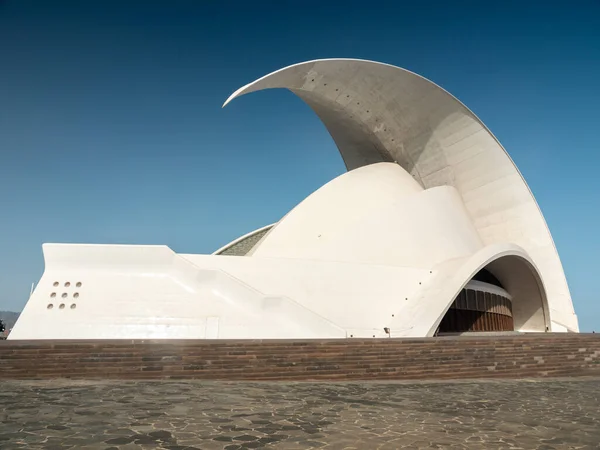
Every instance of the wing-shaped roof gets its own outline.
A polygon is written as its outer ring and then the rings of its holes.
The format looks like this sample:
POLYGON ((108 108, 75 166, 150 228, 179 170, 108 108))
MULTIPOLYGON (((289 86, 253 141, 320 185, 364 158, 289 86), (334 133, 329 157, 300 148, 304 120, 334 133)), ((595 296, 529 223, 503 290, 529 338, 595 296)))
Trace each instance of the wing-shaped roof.
POLYGON ((559 322, 571 329, 577 328, 569 291, 560 260, 548 228, 536 201, 522 176, 503 147, 477 116, 451 94, 432 82, 412 72, 387 64, 355 59, 327 59, 305 62, 284 68, 263 77, 235 91, 223 105, 244 94, 270 88, 287 88, 306 102, 320 118, 336 143, 348 170, 379 162, 397 162, 425 188, 446 185, 454 186, 462 196, 466 208, 485 244, 514 243, 524 248, 539 267, 548 295, 550 308, 559 322))

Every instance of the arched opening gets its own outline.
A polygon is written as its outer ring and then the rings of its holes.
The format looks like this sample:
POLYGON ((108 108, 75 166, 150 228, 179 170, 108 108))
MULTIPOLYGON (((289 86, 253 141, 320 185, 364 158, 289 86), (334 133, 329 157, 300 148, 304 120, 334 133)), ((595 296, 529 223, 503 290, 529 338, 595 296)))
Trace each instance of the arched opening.
POLYGON ((448 310, 440 324, 438 333, 453 333, 499 331, 514 331, 514 325, 512 309, 512 297, 504 288, 501 283, 491 272, 484 268, 477 273, 472 279, 461 291, 448 310))
POLYGON ((547 303, 544 289, 537 271, 529 262, 518 256, 504 256, 492 262, 477 272, 456 297, 439 324, 438 334, 482 332, 531 331, 540 332, 547 331, 547 303))

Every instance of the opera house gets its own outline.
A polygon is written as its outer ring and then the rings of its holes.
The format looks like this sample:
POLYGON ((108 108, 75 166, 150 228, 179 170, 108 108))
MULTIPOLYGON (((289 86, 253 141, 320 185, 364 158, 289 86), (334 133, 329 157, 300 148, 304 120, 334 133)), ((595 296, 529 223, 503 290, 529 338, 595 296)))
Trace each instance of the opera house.
POLYGON ((348 172, 323 185, 274 224, 252 231, 209 255, 179 254, 164 246, 44 244, 45 271, 8 339, 223 339, 424 337, 447 333, 492 332, 578 332, 578 324, 562 265, 546 222, 526 182, 499 141, 467 107, 439 86, 416 74, 394 66, 362 60, 330 59, 301 63, 271 73, 239 89, 224 104, 251 92, 272 88, 287 88, 307 103, 324 123, 343 157, 348 172))

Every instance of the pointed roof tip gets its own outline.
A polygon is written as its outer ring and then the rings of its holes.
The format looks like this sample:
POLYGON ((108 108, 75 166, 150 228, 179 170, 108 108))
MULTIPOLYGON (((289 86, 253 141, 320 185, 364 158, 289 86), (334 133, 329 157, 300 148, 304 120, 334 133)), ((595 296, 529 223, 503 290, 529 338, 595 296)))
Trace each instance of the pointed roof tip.
POLYGON ((235 91, 234 93, 230 95, 222 105, 222 108, 225 108, 235 97, 235 91))
MULTIPOLYGON (((241 87, 230 95, 224 103, 223 102, 222 108, 226 107, 229 103, 239 96, 259 90, 263 89, 265 88, 256 88, 256 85, 274 75, 282 73, 290 69, 306 65, 324 62, 345 62, 368 63, 390 66, 391 65, 363 59, 345 58, 325 58, 323 59, 316 59, 293 64, 279 69, 265 75, 241 87)), ((286 87, 284 86, 270 86, 273 87, 286 87)), ((398 67, 392 66, 393 68, 399 69, 398 67)), ((404 68, 399 70, 405 70, 404 68)))
POLYGON ((223 104, 221 108, 224 108, 232 101, 239 96, 245 94, 244 90, 249 86, 248 84, 241 87, 232 93, 223 104))

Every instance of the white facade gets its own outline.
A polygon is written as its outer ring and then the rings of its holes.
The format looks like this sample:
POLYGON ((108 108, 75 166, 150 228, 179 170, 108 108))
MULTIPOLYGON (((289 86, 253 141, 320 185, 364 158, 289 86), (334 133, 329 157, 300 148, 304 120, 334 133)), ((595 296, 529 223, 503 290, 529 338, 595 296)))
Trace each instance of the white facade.
POLYGON ((163 246, 129 246, 44 244, 46 269, 9 339, 209 338, 307 338, 384 337, 410 337, 432 336, 457 295, 483 267, 500 281, 507 298, 511 299, 515 331, 579 331, 564 273, 546 223, 531 192, 509 156, 481 121, 455 98, 423 77, 393 66, 358 60, 319 60, 295 65, 270 74, 238 90, 226 103, 243 94, 267 88, 288 88, 304 100, 320 116, 336 143, 350 171, 321 187, 274 225, 250 233, 210 255, 180 255, 163 246))

